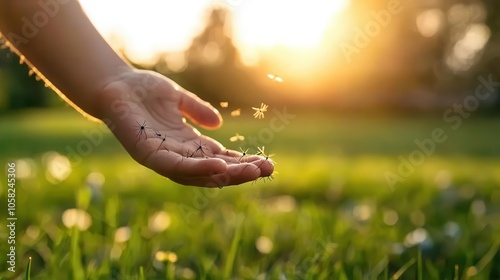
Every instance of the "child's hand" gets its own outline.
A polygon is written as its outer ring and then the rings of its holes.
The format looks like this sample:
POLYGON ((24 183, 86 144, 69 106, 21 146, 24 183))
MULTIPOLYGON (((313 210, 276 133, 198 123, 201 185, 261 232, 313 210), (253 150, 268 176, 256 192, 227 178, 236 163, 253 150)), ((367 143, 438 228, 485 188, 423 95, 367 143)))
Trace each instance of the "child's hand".
POLYGON ((227 150, 218 142, 208 137, 201 135, 197 130, 187 123, 183 117, 187 118, 197 125, 206 128, 218 128, 221 124, 221 118, 217 110, 208 103, 203 101, 193 94, 185 90, 169 79, 157 73, 150 71, 133 70, 125 73, 107 84, 100 95, 100 111, 99 115, 126 149, 137 162, 180 184, 208 187, 218 187, 239 184, 272 174, 274 168, 272 162, 260 156, 241 157, 240 153, 227 150))

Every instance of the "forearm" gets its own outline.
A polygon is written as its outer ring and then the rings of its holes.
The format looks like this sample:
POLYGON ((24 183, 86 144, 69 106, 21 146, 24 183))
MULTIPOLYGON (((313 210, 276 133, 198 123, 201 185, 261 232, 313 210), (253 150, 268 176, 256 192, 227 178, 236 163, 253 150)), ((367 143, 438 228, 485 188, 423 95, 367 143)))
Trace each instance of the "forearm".
POLYGON ((100 118, 99 92, 111 80, 119 76, 123 73, 131 70, 130 66, 112 49, 96 30, 76 0, 0 0, 0 31, 14 49, 27 60, 37 73, 50 82, 55 88, 75 105, 90 115, 100 118))

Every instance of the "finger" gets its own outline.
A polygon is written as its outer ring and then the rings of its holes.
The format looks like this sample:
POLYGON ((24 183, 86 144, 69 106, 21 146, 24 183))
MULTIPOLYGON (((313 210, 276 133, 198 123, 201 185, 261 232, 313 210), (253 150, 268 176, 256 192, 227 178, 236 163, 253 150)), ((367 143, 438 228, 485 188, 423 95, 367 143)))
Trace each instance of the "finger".
POLYGON ((227 171, 227 165, 223 160, 215 158, 198 158, 186 157, 173 152, 171 152, 164 150, 160 150, 147 158, 144 165, 150 168, 160 174, 167 177, 201 177, 210 176, 214 174, 220 174, 227 171))
POLYGON ((197 139, 193 140, 187 140, 184 144, 186 149, 189 149, 195 151, 200 151, 200 153, 196 153, 196 155, 198 155, 206 153, 211 156, 213 156, 220 153, 220 152, 223 148, 223 147, 220 143, 209 137, 203 136, 205 135, 200 135, 197 139), (205 153, 201 153, 202 150, 205 153))
POLYGON ((222 119, 217 109, 216 109, 207 102, 204 101, 194 94, 185 90, 181 90, 181 94, 180 109, 184 115, 196 124, 202 127, 210 129, 216 128, 220 127, 222 123, 222 119))
POLYGON ((229 164, 250 163, 254 165, 254 168, 260 169, 261 176, 265 177, 266 176, 270 176, 274 171, 274 163, 271 159, 267 159, 263 157, 258 155, 254 155, 244 156, 240 153, 235 151, 230 150, 226 150, 220 154, 214 156, 221 159, 222 159, 229 164))
POLYGON ((271 160, 259 159, 255 161, 250 162, 260 170, 261 177, 266 177, 272 175, 274 171, 274 164, 271 160))
POLYGON ((215 174, 210 176, 197 178, 182 178, 176 177, 171 179, 179 183, 186 185, 198 186, 202 187, 211 188, 227 186, 232 185, 238 185, 247 182, 255 180, 260 177, 260 170, 255 168, 254 164, 238 164, 236 165, 229 165, 227 171, 223 173, 219 174, 215 174))

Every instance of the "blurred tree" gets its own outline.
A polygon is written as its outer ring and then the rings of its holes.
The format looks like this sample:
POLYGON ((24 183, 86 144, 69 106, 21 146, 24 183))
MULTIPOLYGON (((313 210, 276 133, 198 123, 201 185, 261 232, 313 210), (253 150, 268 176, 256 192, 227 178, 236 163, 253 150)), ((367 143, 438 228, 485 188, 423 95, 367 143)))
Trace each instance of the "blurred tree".
POLYGON ((234 65, 239 60, 236 48, 231 37, 231 28, 228 22, 228 12, 220 8, 215 8, 210 12, 205 29, 197 36, 193 40, 191 45, 186 52, 186 56, 190 67, 195 68, 201 65, 215 66, 223 64, 234 65))
MULTIPOLYGON (((496 0, 453 0, 419 1, 379 0, 369 1, 351 0, 349 8, 345 11, 341 21, 334 19, 324 36, 321 47, 310 54, 302 54, 278 45, 267 51, 261 51, 259 64, 251 68, 242 65, 237 49, 233 43, 228 12, 217 7, 210 11, 205 29, 196 37, 184 55, 187 65, 184 71, 175 74, 184 85, 211 102, 226 101, 247 104, 263 101, 270 101, 312 105, 314 108, 335 106, 366 111, 371 108, 414 110, 427 110, 448 107, 474 92, 478 82, 478 76, 492 74, 495 80, 500 80, 500 11, 496 0), (285 77, 285 83, 276 84, 265 78, 268 73, 281 75, 280 69, 286 72, 292 67, 297 70, 295 76, 285 77), (354 49, 351 54, 341 47, 348 44, 354 49), (316 69, 303 70, 301 65, 315 65, 316 69)), ((166 64, 164 59, 157 65, 166 64)))
POLYGON ((191 45, 186 51, 185 56, 188 64, 186 69, 181 75, 188 88, 207 100, 216 103, 229 100, 236 104, 243 102, 248 99, 249 93, 255 87, 255 83, 248 76, 248 71, 242 66, 239 55, 232 38, 232 28, 230 24, 228 11, 221 8, 213 8, 209 13, 205 29, 197 36, 193 40, 191 45))

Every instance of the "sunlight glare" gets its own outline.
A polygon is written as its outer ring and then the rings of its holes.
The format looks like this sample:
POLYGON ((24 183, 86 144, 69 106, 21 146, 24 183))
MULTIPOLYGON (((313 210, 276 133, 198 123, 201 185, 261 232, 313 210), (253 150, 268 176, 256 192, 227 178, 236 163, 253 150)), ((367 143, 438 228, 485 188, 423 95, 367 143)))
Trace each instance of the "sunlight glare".
POLYGON ((80 0, 81 5, 91 20, 104 37, 108 39, 114 48, 123 48, 127 56, 144 63, 153 63, 159 53, 167 51, 183 51, 189 46, 193 37, 200 32, 203 27, 206 12, 211 2, 210 0, 171 1, 153 0, 136 1, 130 0, 104 0, 100 1, 90 0, 80 0))
POLYGON ((319 44, 328 25, 333 16, 341 12, 348 5, 348 0, 330 1, 326 1, 314 0, 310 1, 300 0, 292 1, 278 0, 274 1, 256 0, 245 3, 242 8, 234 10, 235 16, 236 36, 242 44, 248 46, 268 48, 279 45, 294 48, 310 48, 319 44))
POLYGON ((420 13, 417 17, 417 27, 421 35, 425 37, 431 37, 438 33, 443 26, 444 20, 444 14, 438 9, 430 9, 420 13))

